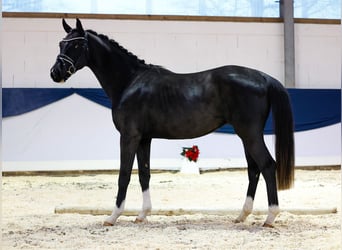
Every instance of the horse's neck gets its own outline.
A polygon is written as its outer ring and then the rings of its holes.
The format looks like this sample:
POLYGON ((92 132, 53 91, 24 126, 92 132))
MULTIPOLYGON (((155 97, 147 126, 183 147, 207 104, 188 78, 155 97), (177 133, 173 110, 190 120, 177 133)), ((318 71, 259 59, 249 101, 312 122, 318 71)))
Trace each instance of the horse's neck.
POLYGON ((115 58, 112 53, 109 46, 99 43, 100 39, 93 37, 89 47, 89 61, 88 65, 95 75, 104 90, 109 98, 111 99, 113 106, 116 106, 119 101, 124 90, 129 84, 132 78, 135 73, 129 59, 125 60, 120 60, 123 58, 115 58))

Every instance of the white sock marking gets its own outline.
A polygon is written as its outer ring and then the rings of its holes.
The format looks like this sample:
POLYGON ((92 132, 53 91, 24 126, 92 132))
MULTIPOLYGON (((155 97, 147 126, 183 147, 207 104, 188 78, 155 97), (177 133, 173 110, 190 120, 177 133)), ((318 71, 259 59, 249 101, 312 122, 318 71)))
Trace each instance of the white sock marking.
POLYGON ((144 220, 146 217, 150 212, 152 208, 151 201, 151 199, 149 189, 148 189, 143 192, 143 203, 142 210, 139 214, 137 218, 140 220, 144 220))
POLYGON ((125 204, 125 199, 121 204, 119 208, 117 207, 114 208, 112 213, 111 216, 110 216, 104 221, 109 223, 113 225, 114 225, 119 216, 121 215, 124 210, 125 204))
POLYGON ((253 201, 252 197, 248 196, 247 196, 242 210, 240 214, 236 220, 236 222, 241 222, 245 221, 249 214, 251 214, 253 209, 253 201))
POLYGON ((265 224, 272 225, 276 217, 280 212, 280 210, 278 206, 277 205, 273 205, 269 207, 268 211, 268 215, 266 219, 265 224))

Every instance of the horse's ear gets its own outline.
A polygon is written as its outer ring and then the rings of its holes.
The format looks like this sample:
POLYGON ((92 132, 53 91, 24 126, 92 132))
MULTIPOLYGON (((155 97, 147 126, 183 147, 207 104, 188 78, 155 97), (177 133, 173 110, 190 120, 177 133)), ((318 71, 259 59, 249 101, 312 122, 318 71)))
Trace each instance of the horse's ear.
POLYGON ((82 26, 81 22, 77 17, 76 19, 76 25, 77 31, 78 31, 83 35, 84 34, 84 30, 82 26))
POLYGON ((66 22, 64 18, 62 20, 63 27, 67 34, 68 33, 73 29, 66 23, 66 22))

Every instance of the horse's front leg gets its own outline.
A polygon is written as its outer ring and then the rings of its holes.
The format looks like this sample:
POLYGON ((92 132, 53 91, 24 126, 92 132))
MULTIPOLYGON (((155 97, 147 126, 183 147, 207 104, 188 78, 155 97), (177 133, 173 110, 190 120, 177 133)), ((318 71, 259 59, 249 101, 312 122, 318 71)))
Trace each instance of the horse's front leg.
POLYGON ((150 152, 151 140, 150 138, 148 139, 144 139, 140 142, 137 153, 137 157, 139 173, 139 179, 142 190, 143 196, 143 200, 142 209, 135 221, 137 223, 145 222, 146 221, 146 217, 150 212, 152 207, 149 189, 150 173, 150 152))
POLYGON ((130 181, 131 173, 135 155, 139 144, 140 138, 139 136, 127 136, 121 135, 120 140, 120 168, 118 184, 118 190, 116 202, 116 205, 110 217, 107 218, 104 223, 105 226, 110 226, 114 225, 117 219, 122 213, 124 209, 125 201, 128 185, 130 181))

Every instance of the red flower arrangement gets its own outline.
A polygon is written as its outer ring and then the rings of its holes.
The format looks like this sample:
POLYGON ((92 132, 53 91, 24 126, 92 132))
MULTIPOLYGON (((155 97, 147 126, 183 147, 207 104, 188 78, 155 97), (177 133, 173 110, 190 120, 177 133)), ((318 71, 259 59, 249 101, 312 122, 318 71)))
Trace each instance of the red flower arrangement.
POLYGON ((188 147, 183 147, 183 149, 181 155, 185 157, 190 161, 198 162, 197 161, 198 157, 200 152, 197 145, 194 145, 194 146, 190 148, 188 147))

